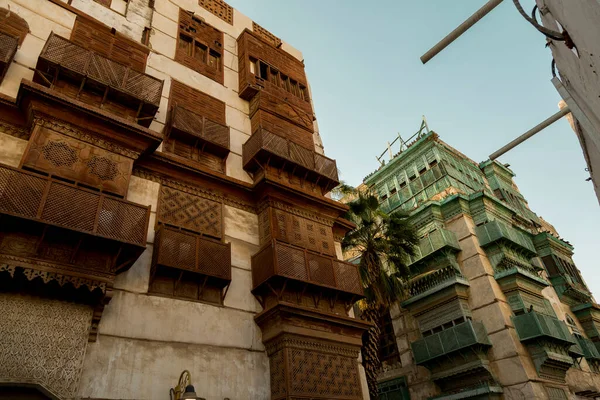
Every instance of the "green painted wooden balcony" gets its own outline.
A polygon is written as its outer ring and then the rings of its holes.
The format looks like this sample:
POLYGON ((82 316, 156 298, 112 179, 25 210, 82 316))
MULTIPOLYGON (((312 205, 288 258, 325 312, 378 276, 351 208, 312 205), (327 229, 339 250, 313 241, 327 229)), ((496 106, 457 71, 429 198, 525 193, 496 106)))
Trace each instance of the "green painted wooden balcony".
POLYGON ((454 232, 441 228, 437 228, 436 230, 430 233, 419 241, 419 245, 415 249, 415 255, 410 257, 410 264, 413 264, 422 260, 437 252, 444 250, 450 250, 456 252, 461 250, 458 241, 454 232))
POLYGON ((576 339, 583 354, 586 359, 590 361, 600 362, 600 351, 597 349, 596 344, 589 339, 578 336, 577 335, 576 339))
POLYGON ((417 276, 409 281, 407 293, 411 300, 416 300, 415 297, 424 297, 432 293, 447 287, 456 283, 462 283, 468 286, 468 281, 464 277, 453 265, 430 271, 417 276))
POLYGON ((512 317, 513 322, 518 334, 519 338, 522 342, 541 340, 549 340, 565 344, 575 345, 575 339, 564 322, 554 317, 542 314, 535 311, 534 311, 512 317))
POLYGON ((414 360, 417 365, 422 365, 438 358, 447 356, 455 352, 475 346, 491 347, 486 330, 482 322, 478 321, 467 320, 450 328, 426 337, 411 343, 414 360))
POLYGON ((484 247, 500 241, 508 242, 513 245, 517 246, 531 255, 534 256, 536 252, 532 239, 525 234, 499 221, 491 221, 475 228, 476 234, 482 247, 484 247))

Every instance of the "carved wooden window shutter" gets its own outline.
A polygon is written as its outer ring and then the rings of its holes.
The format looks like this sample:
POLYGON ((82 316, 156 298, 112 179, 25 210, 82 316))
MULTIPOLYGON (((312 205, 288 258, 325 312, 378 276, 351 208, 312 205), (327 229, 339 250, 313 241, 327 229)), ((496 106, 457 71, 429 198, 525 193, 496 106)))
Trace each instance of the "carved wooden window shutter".
POLYGON ((75 23, 71 36, 71 40, 75 43, 87 49, 91 50, 116 62, 126 65, 139 72, 144 72, 149 51, 146 47, 120 34, 101 24, 82 17, 78 16, 75 23))
POLYGON ((224 34, 187 11, 180 9, 179 18, 179 30, 178 43, 175 56, 176 61, 222 84, 224 83, 223 49, 224 34))

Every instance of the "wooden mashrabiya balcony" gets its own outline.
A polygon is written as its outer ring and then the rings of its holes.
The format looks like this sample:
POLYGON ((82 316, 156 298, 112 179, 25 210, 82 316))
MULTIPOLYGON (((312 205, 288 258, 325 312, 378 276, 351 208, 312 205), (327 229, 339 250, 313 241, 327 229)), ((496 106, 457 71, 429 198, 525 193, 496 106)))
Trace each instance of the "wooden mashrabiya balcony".
POLYGON ((153 257, 153 273, 157 268, 166 267, 200 274, 211 279, 218 286, 222 288, 228 285, 231 281, 231 244, 197 234, 164 225, 160 225, 155 237, 155 247, 153 257))
POLYGON ((298 176, 304 176, 328 191, 339 184, 336 161, 326 157, 278 135, 272 133, 263 128, 258 128, 243 146, 243 168, 252 172, 265 165, 272 165, 290 170, 298 176))
POLYGON ((54 85, 59 77, 67 78, 81 84, 80 88, 87 87, 99 92, 104 92, 104 98, 109 97, 118 103, 125 104, 138 110, 138 123, 145 126, 149 125, 159 108, 163 85, 163 81, 113 61, 90 50, 85 49, 62 37, 52 33, 49 37, 38 59, 37 69, 40 74, 36 74, 35 81, 48 86, 54 85))
POLYGON ((282 279, 288 279, 324 288, 332 289, 353 296, 361 297, 364 295, 357 265, 343 261, 331 256, 324 255, 278 241, 274 240, 252 256, 253 291, 264 285, 268 285, 271 280, 282 279))
MULTIPOLYGON (((131 265, 146 247, 147 232, 151 206, 144 206, 118 198, 34 173, 0 165, 0 215, 37 222, 47 226, 62 228, 72 232, 103 239, 107 243, 116 248, 122 248, 114 256, 114 266, 131 265)), ((102 248, 96 249, 102 253, 102 248)))
POLYGON ((1 82, 6 73, 16 53, 18 45, 18 38, 0 32, 0 80, 1 82))
POLYGON ((174 106, 170 111, 169 117, 167 123, 170 130, 168 135, 185 136, 194 141, 198 141, 203 151, 207 151, 220 157, 224 158, 230 152, 230 127, 220 124, 180 106, 174 106))

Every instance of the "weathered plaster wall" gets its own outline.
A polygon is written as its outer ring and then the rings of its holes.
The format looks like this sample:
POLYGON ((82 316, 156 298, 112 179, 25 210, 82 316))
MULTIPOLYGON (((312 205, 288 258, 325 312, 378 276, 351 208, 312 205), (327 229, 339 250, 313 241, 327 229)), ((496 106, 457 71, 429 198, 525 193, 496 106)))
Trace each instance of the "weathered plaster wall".
POLYGON ((202 382, 202 396, 211 399, 235 398, 268 399, 270 395, 268 359, 263 347, 260 330, 254 321, 254 316, 261 308, 251 293, 250 257, 258 250, 258 217, 254 214, 228 206, 224 206, 224 224, 225 240, 232 243, 232 281, 223 307, 148 295, 149 276, 154 237, 154 225, 159 189, 159 183, 132 176, 126 199, 151 207, 151 213, 147 249, 129 270, 117 276, 114 295, 104 312, 99 329, 98 341, 89 345, 79 394, 83 397, 102 398, 132 398, 163 399, 165 389, 174 385, 183 369, 189 369, 195 382, 202 382), (148 365, 140 371, 139 365, 148 365))
POLYGON ((2 126, 0 126, 0 161, 4 164, 9 165, 14 167, 18 167, 27 145, 27 141, 5 133, 4 134, 2 126))

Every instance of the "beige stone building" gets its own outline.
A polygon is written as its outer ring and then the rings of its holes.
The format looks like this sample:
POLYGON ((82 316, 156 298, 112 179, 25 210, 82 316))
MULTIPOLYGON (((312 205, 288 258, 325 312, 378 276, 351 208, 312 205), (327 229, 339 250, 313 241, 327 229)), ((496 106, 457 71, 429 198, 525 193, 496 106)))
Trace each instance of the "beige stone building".
POLYGON ((211 400, 322 399, 364 399, 364 374, 357 360, 364 323, 349 316, 351 304, 363 294, 355 266, 341 261, 340 239, 350 227, 341 217, 346 208, 325 196, 338 182, 335 161, 324 156, 301 53, 221 0, 0 0, 0 398, 71 399, 166 399, 184 369, 189 371, 198 396, 211 400))

